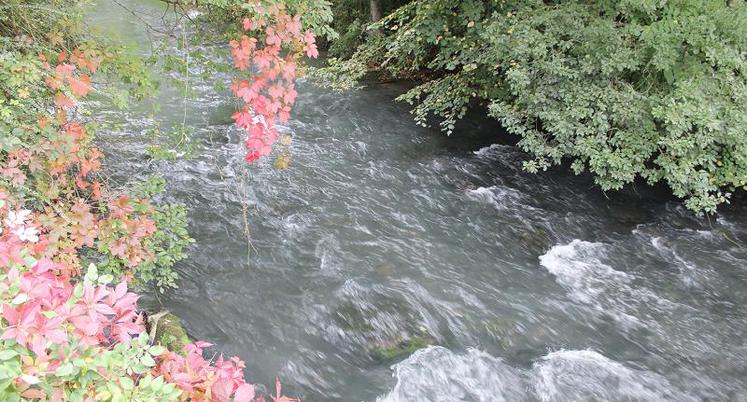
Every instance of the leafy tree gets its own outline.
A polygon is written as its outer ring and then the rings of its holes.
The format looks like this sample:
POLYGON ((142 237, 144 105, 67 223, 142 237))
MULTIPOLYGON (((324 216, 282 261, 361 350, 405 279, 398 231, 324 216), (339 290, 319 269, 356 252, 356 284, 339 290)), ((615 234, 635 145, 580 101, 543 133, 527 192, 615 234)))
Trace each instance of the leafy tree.
POLYGON ((357 47, 365 42, 368 36, 378 31, 367 29, 370 23, 380 20, 384 14, 389 14, 411 0, 335 0, 332 5, 332 12, 334 16, 331 26, 339 34, 339 38, 333 40, 329 46, 329 53, 332 57, 351 58, 357 47))
POLYGON ((470 105, 478 101, 511 133, 521 137, 518 145, 533 156, 523 166, 532 173, 569 160, 574 172, 590 171, 603 190, 618 189, 640 177, 651 183, 663 182, 694 211, 714 212, 718 204, 728 201, 733 190, 747 186, 747 3, 742 1, 656 0, 551 1, 416 0, 394 11, 372 27, 387 33, 381 37, 371 37, 346 61, 332 60, 331 67, 316 74, 325 79, 335 78, 334 85, 349 86, 371 68, 397 78, 416 78, 420 84, 398 98, 414 105, 416 121, 425 125, 429 116, 439 117, 441 129, 450 134, 456 121, 462 118, 470 105))

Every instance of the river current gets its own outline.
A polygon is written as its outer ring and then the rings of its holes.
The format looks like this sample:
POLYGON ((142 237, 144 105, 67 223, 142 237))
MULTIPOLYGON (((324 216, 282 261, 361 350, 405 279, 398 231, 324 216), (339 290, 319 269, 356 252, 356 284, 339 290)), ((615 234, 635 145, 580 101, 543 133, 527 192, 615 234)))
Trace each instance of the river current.
MULTIPOLYGON (((712 218, 696 217, 662 189, 630 186, 623 191, 603 194, 587 176, 573 176, 564 166, 536 176, 522 171, 521 163, 526 157, 494 121, 475 117, 461 125, 451 137, 415 125, 407 107, 392 100, 404 87, 398 84, 373 84, 360 91, 334 93, 303 81, 298 84, 299 97, 286 131, 293 136, 289 169, 277 170, 269 160, 248 167, 243 160, 240 134, 229 117, 236 106, 230 94, 212 89, 213 80, 230 80, 222 76, 193 82, 198 96, 188 101, 187 124, 194 129, 198 144, 195 158, 172 161, 153 161, 146 157, 147 130, 155 124, 168 125, 184 118, 182 98, 166 88, 157 100, 162 111, 154 118, 141 106, 127 112, 101 109, 96 114, 112 124, 98 132, 112 181, 123 185, 156 172, 168 180, 166 200, 188 204, 191 233, 196 240, 187 260, 179 264, 180 288, 145 301, 181 316, 191 335, 215 343, 214 351, 244 358, 248 380, 269 385, 279 376, 287 393, 309 401, 652 401, 747 400, 747 207, 731 206, 712 218), (396 356, 381 356, 383 351, 405 351, 396 356)), ((132 41, 146 40, 144 22, 103 0, 91 19, 132 41)), ((158 2, 122 1, 154 24, 163 12, 158 2)))

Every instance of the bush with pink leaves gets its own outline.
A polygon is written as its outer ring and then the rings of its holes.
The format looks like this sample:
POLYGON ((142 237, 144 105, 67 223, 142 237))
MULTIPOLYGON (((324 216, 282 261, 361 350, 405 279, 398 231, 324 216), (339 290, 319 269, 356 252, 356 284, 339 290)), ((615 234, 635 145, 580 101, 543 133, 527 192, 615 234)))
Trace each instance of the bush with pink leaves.
MULTIPOLYGON (((181 351, 171 351, 151 341, 136 305, 138 296, 128 290, 128 281, 152 267, 160 252, 175 251, 174 243, 186 244, 189 237, 158 237, 170 228, 159 227, 158 213, 146 196, 133 199, 110 190, 97 174, 103 155, 91 145, 92 135, 87 126, 74 118, 77 101, 93 90, 92 76, 116 54, 87 42, 77 49, 60 33, 54 34, 42 52, 27 52, 28 43, 0 63, 9 78, 0 84, 0 105, 21 105, 13 109, 4 109, 4 122, 14 127, 13 139, 0 143, 0 401, 40 400, 59 401, 147 401, 176 400, 234 402, 266 402, 244 378, 244 363, 238 357, 209 359, 204 357, 208 343, 198 341, 181 351), (97 251, 101 264, 82 267, 84 252, 97 251), (170 245, 171 250, 158 249, 159 242, 170 245)), ((233 91, 245 103, 233 117, 246 134, 247 160, 251 162, 269 154, 278 137, 277 124, 287 122, 296 97, 297 59, 303 54, 313 58, 318 55, 313 32, 303 29, 299 10, 291 14, 281 0, 249 0, 240 2, 244 15, 241 38, 230 43, 236 68, 252 76, 235 81, 233 91)), ((275 395, 268 397, 275 402, 295 401, 282 395, 280 383, 276 381, 275 395)), ((324 15, 330 14, 328 2, 315 0, 305 5, 306 10, 319 3, 324 15)), ((181 246, 174 252, 181 258, 181 246)))
MULTIPOLYGON (((2 224, 0 235, 0 314, 0 400, 35 399, 57 401, 81 400, 143 401, 162 400, 221 401, 263 401, 264 397, 255 398, 254 387, 243 379, 244 362, 236 357, 225 359, 220 355, 214 363, 203 358, 204 349, 211 344, 199 341, 187 346, 184 356, 151 343, 136 307, 137 295, 128 291, 126 281, 111 285, 112 275, 99 275, 94 265, 89 266, 83 279, 70 276, 77 270, 43 256, 45 249, 37 247, 36 226, 31 211, 15 208, 6 193, 0 193, 0 220, 2 224)), ((274 401, 291 401, 286 397, 280 396, 279 383, 274 401)))

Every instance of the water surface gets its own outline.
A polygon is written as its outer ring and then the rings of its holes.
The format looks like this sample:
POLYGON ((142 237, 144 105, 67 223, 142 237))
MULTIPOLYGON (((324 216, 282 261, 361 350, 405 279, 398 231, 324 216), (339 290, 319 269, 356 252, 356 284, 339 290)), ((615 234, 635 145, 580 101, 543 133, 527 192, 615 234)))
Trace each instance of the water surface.
MULTIPOLYGON (((637 187, 605 196, 588 177, 575 177, 562 168, 534 176, 520 170, 526 156, 512 145, 489 145, 512 140, 492 121, 473 119, 448 138, 436 130, 416 127, 406 106, 392 100, 404 88, 400 85, 374 85, 360 92, 334 93, 301 81, 298 102, 286 131, 293 135, 291 167, 278 172, 269 160, 249 167, 243 162, 240 135, 229 118, 235 106, 230 94, 215 92, 210 81, 196 81, 197 98, 189 101, 187 120, 200 144, 195 159, 168 162, 148 160, 144 132, 157 121, 163 126, 183 118, 183 99, 168 89, 156 101, 162 103, 161 113, 151 117, 143 106, 124 114, 114 111, 101 113, 121 126, 100 133, 113 181, 121 183, 153 173, 163 174, 170 184, 165 199, 189 205, 191 233, 197 240, 188 260, 180 264, 181 288, 158 297, 163 306, 183 318, 192 336, 216 343, 216 350, 246 359, 248 379, 269 385, 279 375, 288 393, 310 401, 555 401, 610 400, 630 401, 747 400, 747 246, 746 208, 733 207, 710 219, 698 218, 658 190, 637 187), (378 348, 394 346, 416 336, 434 344, 398 361, 379 361, 371 355, 378 348)), ((93 19, 125 34, 128 39, 145 43, 143 23, 103 0, 93 19)), ((160 4, 125 1, 157 24, 160 4)))

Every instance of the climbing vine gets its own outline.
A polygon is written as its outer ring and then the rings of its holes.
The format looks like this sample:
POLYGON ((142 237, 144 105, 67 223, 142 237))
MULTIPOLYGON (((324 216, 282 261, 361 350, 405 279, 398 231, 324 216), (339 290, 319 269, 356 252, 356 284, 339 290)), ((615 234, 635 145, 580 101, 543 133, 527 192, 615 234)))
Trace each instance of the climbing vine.
POLYGON ((249 3, 254 6, 252 16, 243 19, 242 24, 243 34, 239 39, 230 41, 231 52, 236 68, 241 71, 251 71, 251 77, 235 81, 232 86, 233 93, 243 101, 243 107, 232 116, 238 126, 246 132, 245 144, 247 151, 245 159, 251 163, 271 153, 272 146, 278 139, 277 123, 286 123, 289 119, 291 108, 298 94, 294 87, 297 71, 297 59, 301 52, 314 59, 318 56, 315 35, 311 30, 303 30, 300 15, 290 15, 282 3, 272 4, 267 6, 258 1, 249 3))

